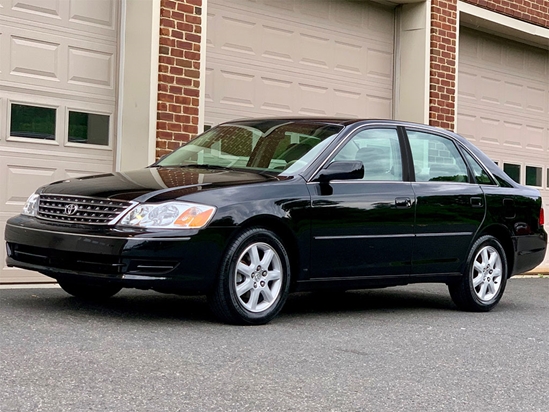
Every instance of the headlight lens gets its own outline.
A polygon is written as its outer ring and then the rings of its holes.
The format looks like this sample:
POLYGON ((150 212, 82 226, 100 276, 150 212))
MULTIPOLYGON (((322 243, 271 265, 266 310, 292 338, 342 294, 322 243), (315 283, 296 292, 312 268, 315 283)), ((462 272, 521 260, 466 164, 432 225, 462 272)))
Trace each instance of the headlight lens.
POLYGON ((167 229, 176 228, 191 228, 196 229, 204 227, 211 219, 216 211, 215 207, 205 205, 180 202, 169 202, 160 204, 142 204, 137 206, 122 218, 119 224, 124 225, 152 228, 163 228, 167 229))
POLYGON ((35 193, 32 193, 34 194, 30 195, 25 204, 23 208, 22 214, 24 215, 31 216, 36 216, 38 212, 39 202, 39 195, 35 193))

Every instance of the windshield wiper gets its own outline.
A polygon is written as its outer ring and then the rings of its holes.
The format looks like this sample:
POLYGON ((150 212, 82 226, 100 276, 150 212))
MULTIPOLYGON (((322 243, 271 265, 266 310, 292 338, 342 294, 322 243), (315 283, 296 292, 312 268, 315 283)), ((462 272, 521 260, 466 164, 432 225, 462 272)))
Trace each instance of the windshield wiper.
POLYGON ((207 164, 200 164, 186 163, 188 164, 172 165, 157 165, 154 167, 164 167, 168 168, 170 167, 177 168, 191 168, 206 169, 227 170, 233 170, 232 168, 224 166, 207 164))

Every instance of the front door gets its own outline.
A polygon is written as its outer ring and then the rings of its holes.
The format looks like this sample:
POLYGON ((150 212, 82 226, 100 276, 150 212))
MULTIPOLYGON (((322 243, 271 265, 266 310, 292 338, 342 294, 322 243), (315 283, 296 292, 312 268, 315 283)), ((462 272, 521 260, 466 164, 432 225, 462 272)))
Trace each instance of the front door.
POLYGON ((311 280, 346 279, 350 280, 371 279, 390 276, 408 278, 411 268, 414 216, 414 193, 410 182, 404 180, 399 137, 396 128, 374 128, 370 127, 357 131, 352 137, 330 161, 360 160, 364 163, 365 174, 363 179, 332 181, 328 183, 312 183, 308 185, 312 200, 311 215, 312 229, 311 280))

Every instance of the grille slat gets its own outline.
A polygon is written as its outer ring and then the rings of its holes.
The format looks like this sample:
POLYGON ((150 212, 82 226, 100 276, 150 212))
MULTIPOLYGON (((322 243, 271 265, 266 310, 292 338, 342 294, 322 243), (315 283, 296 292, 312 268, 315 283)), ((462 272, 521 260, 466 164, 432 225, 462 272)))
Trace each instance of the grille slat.
POLYGON ((64 222, 71 222, 83 224, 105 225, 111 222, 132 205, 130 202, 107 199, 75 196, 52 195, 40 194, 38 217, 42 219, 64 222), (72 213, 67 213, 66 207, 70 205, 77 210, 72 213))

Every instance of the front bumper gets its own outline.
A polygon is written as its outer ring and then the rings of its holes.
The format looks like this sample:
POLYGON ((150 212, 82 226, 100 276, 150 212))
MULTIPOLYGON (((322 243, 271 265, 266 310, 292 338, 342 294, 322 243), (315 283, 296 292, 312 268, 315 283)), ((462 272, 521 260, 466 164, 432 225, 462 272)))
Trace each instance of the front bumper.
POLYGON ((95 227, 51 223, 20 215, 7 221, 5 235, 7 250, 6 265, 37 271, 56 279, 80 279, 84 281, 106 281, 118 283, 127 287, 154 288, 170 286, 179 291, 197 292, 206 291, 213 286, 219 264, 230 230, 195 230, 149 231, 137 228, 95 227))

